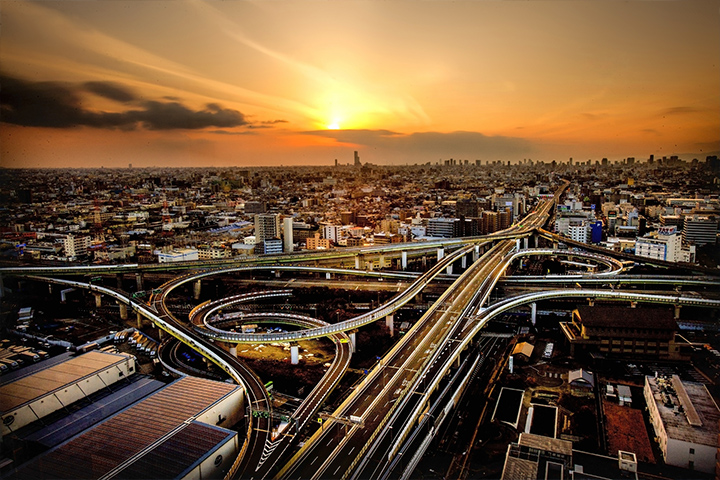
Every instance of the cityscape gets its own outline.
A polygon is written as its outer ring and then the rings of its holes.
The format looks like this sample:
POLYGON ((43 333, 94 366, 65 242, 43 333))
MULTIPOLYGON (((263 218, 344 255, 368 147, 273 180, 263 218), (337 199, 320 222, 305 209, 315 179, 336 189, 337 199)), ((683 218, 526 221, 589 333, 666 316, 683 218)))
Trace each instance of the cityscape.
POLYGON ((713 479, 720 475, 720 12, 716 0, 598 2, 414 1, 313 2, 296 0, 55 2, 0 0, 0 479, 354 480, 713 479))

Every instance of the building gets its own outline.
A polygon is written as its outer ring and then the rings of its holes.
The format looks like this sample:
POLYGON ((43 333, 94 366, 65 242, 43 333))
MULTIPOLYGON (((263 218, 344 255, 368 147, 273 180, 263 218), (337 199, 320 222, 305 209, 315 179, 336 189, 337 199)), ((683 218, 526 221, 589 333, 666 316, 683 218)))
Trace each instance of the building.
POLYGON ((198 259, 203 260, 220 259, 229 258, 232 256, 232 252, 230 248, 207 246, 203 247, 199 247, 197 250, 198 255, 198 259))
POLYGON ((330 249, 332 245, 330 239, 325 238, 321 238, 319 233, 316 233, 314 236, 306 239, 306 250, 330 249))
POLYGON ((59 364, 54 365, 0 386, 0 416, 2 420, 0 427, 3 436, 65 408, 70 405, 133 374, 136 370, 135 359, 132 355, 92 351, 82 355, 71 358, 59 364))
POLYGON ((87 256, 89 248, 91 244, 91 237, 87 236, 81 236, 67 235, 63 240, 63 245, 66 257, 70 259, 74 259, 87 256))
POLYGON ((329 225, 327 224, 322 226, 322 237, 325 239, 331 240, 334 244, 338 244, 340 237, 340 226, 334 225, 329 225))
POLYGON ((579 225, 570 225, 568 228, 568 235, 571 240, 582 243, 588 243, 588 228, 584 222, 579 225))
POLYGON ((473 199, 460 199, 455 204, 457 217, 479 217, 479 205, 477 201, 473 199))
POLYGON ((514 480, 556 478, 565 478, 572 466, 572 442, 528 433, 521 433, 517 443, 509 444, 501 479, 506 480, 514 480))
POLYGON ((607 355, 630 356, 641 356, 669 360, 678 360, 688 358, 690 346, 683 342, 676 342, 675 337, 678 328, 673 316, 672 310, 662 309, 615 307, 599 306, 579 306, 572 314, 572 322, 560 322, 561 329, 570 345, 570 354, 574 356, 580 353, 601 353, 607 355))
POLYGON ((267 205, 265 202, 255 201, 249 201, 244 203, 244 209, 246 214, 264 214, 267 210, 267 205))
POLYGON ((403 237, 400 235, 389 233, 376 233, 373 237, 373 243, 376 245, 384 245, 388 244, 401 243, 403 237))
POLYGON ((174 249, 168 252, 158 252, 158 263, 182 262, 185 261, 194 261, 199 259, 199 253, 197 249, 193 248, 188 248, 184 249, 174 249))
POLYGON ((460 235, 460 223, 459 219, 451 218, 439 217, 428 219, 428 221, 426 233, 428 237, 450 238, 459 237, 460 235))
POLYGON ((267 238, 262 242, 263 250, 263 254, 281 254, 283 251, 283 241, 279 238, 267 238))
POLYGON ((183 377, 71 439, 23 464, 7 477, 12 479, 59 478, 109 479, 114 478, 177 478, 181 479, 208 478, 224 478, 240 451, 237 432, 226 429, 242 419, 244 399, 242 386, 189 377, 183 377))
POLYGON ((290 253, 294 251, 294 235, 293 220, 290 216, 283 219, 283 245, 285 253, 290 253))
POLYGON ((707 245, 715 245, 717 240, 718 228, 718 221, 717 217, 711 216, 689 215, 684 218, 684 226, 682 234, 683 243, 688 244, 693 244, 698 246, 707 245))
POLYGON ((645 376, 644 395, 648 408, 649 416, 665 462, 670 465, 711 473, 716 472, 716 460, 718 453, 718 437, 720 433, 720 411, 706 387, 699 383, 682 381, 676 374, 669 378, 661 376, 657 377, 645 376))
POLYGON ((637 237, 635 245, 635 254, 643 257, 672 262, 694 262, 695 246, 683 247, 683 243, 682 239, 686 234, 680 235, 674 225, 669 227, 661 227, 657 232, 653 232, 643 237, 637 237))
POLYGON ((261 243, 267 239, 280 238, 281 236, 281 230, 280 226, 279 215, 275 214, 257 214, 255 217, 255 232, 256 242, 261 243))

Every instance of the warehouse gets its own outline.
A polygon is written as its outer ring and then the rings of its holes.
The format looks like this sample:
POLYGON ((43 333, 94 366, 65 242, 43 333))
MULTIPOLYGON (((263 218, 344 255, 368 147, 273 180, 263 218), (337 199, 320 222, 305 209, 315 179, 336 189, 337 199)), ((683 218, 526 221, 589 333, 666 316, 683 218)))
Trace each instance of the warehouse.
POLYGON ((72 439, 20 466, 9 478, 22 479, 51 478, 219 478, 224 476, 239 453, 239 443, 236 432, 226 429, 242 419, 244 395, 241 386, 190 377, 183 377, 72 439))
POLYGON ((2 421, 0 428, 2 435, 6 435, 61 409, 133 374, 136 368, 134 356, 125 354, 93 351, 79 356, 72 357, 63 362, 21 377, 0 386, 0 414, 2 421))

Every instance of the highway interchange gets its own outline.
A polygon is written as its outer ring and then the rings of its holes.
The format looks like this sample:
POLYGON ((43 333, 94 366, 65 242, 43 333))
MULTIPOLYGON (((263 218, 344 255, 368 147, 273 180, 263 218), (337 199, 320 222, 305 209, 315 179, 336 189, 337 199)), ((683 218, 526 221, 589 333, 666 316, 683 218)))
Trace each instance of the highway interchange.
MULTIPOLYGON (((566 252, 579 258, 592 259, 602 267, 600 273, 568 277, 558 276, 502 278, 509 264, 520 255, 558 254, 549 250, 520 249, 520 239, 541 232, 565 186, 550 200, 545 201, 519 223, 498 234, 462 242, 455 240, 414 248, 423 252, 444 249, 436 265, 423 275, 352 270, 353 274, 415 281, 384 305, 347 321, 331 324, 305 316, 275 314, 271 321, 302 327, 289 332, 257 334, 226 331, 216 319, 218 310, 256 297, 218 299, 195 307, 188 322, 176 317, 167 306, 166 297, 180 285, 227 273, 259 268, 294 271, 317 271, 329 275, 350 275, 349 269, 320 267, 319 257, 302 253, 281 265, 260 257, 255 265, 225 265, 193 271, 165 283, 144 302, 121 290, 58 277, 82 272, 78 266, 66 271, 58 267, 0 269, 0 274, 22 276, 36 280, 84 288, 116 299, 216 364, 245 389, 247 426, 242 451, 228 477, 257 478, 382 478, 395 468, 394 476, 410 475, 412 462, 397 471, 397 457, 412 444, 416 454, 426 447, 435 431, 483 357, 487 343, 472 344, 489 319, 520 306, 551 298, 598 298, 634 302, 651 302, 719 308, 720 301, 676 292, 661 294, 579 288, 581 283, 607 285, 665 282, 675 285, 697 285, 718 284, 717 276, 680 278, 621 276, 624 263, 598 254, 566 252), (282 432, 272 431, 280 424, 272 410, 272 403, 261 379, 230 351, 230 344, 294 341, 329 336, 336 346, 336 358, 323 379, 296 410, 282 432), (423 291, 431 282, 441 277, 454 280, 440 297, 340 405, 319 430, 294 452, 297 434, 303 431, 346 371, 352 352, 347 332, 388 317, 423 291), (499 281, 556 285, 560 288, 510 297, 489 305, 490 294, 499 281), (450 275, 449 266, 472 255, 473 261, 461 275, 450 275), (444 248, 456 248, 445 256, 444 248), (315 265, 296 265, 308 261, 315 265)), ((400 256, 401 247, 376 250, 375 254, 400 256)), ((354 252, 356 268, 359 255, 370 256, 372 251, 354 252)), ((133 266, 125 265, 115 271, 134 272, 133 266)), ((94 268, 95 274, 113 272, 94 268)))

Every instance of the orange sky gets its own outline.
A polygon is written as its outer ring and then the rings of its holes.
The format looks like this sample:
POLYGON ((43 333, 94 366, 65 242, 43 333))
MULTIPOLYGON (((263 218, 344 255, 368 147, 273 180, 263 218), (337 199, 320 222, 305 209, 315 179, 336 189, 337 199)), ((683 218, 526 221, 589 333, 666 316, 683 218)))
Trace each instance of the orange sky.
POLYGON ((203 2, 199 1, 21 2, 0 0, 0 66, 1 82, 0 165, 8 167, 95 166, 199 166, 325 164, 352 162, 352 150, 359 150, 362 160, 380 164, 435 162, 442 158, 497 160, 556 160, 679 154, 701 158, 720 149, 720 8, 717 1, 400 1, 343 1, 203 2))

